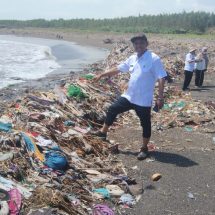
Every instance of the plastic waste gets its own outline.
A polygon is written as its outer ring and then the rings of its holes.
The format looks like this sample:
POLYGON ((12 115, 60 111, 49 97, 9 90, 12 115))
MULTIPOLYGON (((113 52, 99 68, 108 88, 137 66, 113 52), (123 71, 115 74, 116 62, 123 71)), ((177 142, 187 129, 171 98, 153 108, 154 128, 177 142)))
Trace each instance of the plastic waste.
POLYGON ((10 215, 15 215, 19 214, 20 208, 21 208, 22 198, 21 194, 18 189, 13 189, 9 191, 10 199, 9 204, 8 202, 10 213, 10 215))
POLYGON ((3 161, 7 160, 11 160, 13 157, 13 153, 12 152, 4 153, 0 152, 0 162, 3 161))
POLYGON ((67 93, 68 91, 68 96, 71 97, 75 97, 80 99, 83 98, 87 98, 87 97, 83 92, 81 88, 74 85, 70 85, 68 88, 67 93))
POLYGON ((57 150, 52 150, 48 151, 45 155, 45 160, 44 164, 48 166, 48 167, 53 169, 56 170, 65 170, 68 164, 67 160, 66 158, 60 150, 56 149, 57 150))
POLYGON ((132 195, 128 194, 123 194, 120 198, 120 202, 118 202, 126 205, 131 206, 135 204, 135 200, 132 195))
POLYGON ((87 80, 91 80, 95 77, 94 76, 93 74, 85 74, 87 75, 83 75, 80 77, 87 79, 87 80))
POLYGON ((68 194, 67 197, 72 203, 73 205, 77 206, 81 204, 80 200, 76 198, 77 197, 73 194, 68 194))
POLYGON ((102 198, 105 198, 109 199, 110 198, 110 194, 108 189, 104 188, 97 188, 99 189, 94 189, 93 192, 100 194, 104 197, 102 198))
POLYGON ((187 193, 188 198, 193 199, 195 199, 194 195, 190 192, 187 193))
POLYGON ((111 196, 118 197, 122 195, 123 193, 124 195, 124 191, 117 185, 106 185, 106 189, 109 191, 110 195, 111 196))
POLYGON ((54 89, 54 93, 57 95, 58 99, 59 102, 64 105, 68 100, 65 94, 60 87, 56 85, 54 89))
POLYGON ((0 122, 0 131, 8 132, 12 130, 12 123, 8 123, 0 122))
POLYGON ((28 151, 33 152, 34 152, 34 153, 38 159, 41 159, 39 160, 44 161, 44 155, 38 150, 37 146, 33 140, 26 134, 22 132, 21 134, 23 138, 25 143, 28 150, 28 151))
POLYGON ((168 104, 164 104, 164 105, 163 109, 166 110, 176 109, 181 110, 186 106, 186 103, 183 101, 178 101, 180 102, 176 102, 168 104))
POLYGON ((64 122, 64 125, 67 126, 75 126, 75 122, 68 120, 64 122))
POLYGON ((184 131, 191 132, 194 130, 190 127, 185 127, 184 129, 186 130, 184 131))
POLYGON ((0 215, 8 215, 9 213, 9 207, 7 201, 1 201, 0 204, 0 215))
POLYGON ((93 208, 93 213, 91 214, 96 215, 114 215, 114 213, 112 209, 110 209, 107 205, 97 204, 99 205, 95 205, 93 208))
POLYGON ((52 141, 53 140, 46 139, 43 137, 39 135, 39 137, 38 135, 35 139, 38 141, 37 144, 38 145, 42 147, 53 146, 57 144, 52 141))

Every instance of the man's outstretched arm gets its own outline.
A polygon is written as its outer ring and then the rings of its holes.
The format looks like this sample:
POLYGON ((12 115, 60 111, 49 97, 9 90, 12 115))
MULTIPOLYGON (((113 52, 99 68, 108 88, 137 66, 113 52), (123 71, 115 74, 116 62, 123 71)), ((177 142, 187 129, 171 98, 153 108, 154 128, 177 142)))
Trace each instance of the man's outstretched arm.
POLYGON ((117 67, 115 67, 107 71, 96 76, 93 80, 95 82, 99 81, 101 78, 108 76, 113 76, 119 74, 120 72, 117 67))

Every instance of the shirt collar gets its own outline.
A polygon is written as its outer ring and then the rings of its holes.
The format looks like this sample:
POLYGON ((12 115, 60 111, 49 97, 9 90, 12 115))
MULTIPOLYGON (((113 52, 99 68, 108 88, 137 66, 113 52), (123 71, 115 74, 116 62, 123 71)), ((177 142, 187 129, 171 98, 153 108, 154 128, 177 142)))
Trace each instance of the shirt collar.
POLYGON ((148 49, 147 49, 139 58, 137 53, 135 53, 136 59, 137 60, 141 60, 146 57, 147 57, 149 52, 148 49))

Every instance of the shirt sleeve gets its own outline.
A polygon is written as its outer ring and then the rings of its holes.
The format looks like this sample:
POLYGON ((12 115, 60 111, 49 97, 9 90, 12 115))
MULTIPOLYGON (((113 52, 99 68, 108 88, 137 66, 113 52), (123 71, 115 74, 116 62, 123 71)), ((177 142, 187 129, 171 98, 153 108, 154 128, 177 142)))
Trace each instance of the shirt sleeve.
POLYGON ((191 61, 196 59, 196 57, 189 53, 189 54, 186 55, 186 60, 189 64, 190 62, 191 61))
POLYGON ((118 65, 117 69, 121 72, 124 73, 129 72, 130 65, 129 61, 130 63, 130 58, 129 58, 123 62, 122 63, 118 65))
POLYGON ((186 62, 190 63, 188 62, 192 60, 192 58, 190 54, 187 54, 186 57, 186 62))
POLYGON ((163 78, 167 76, 167 74, 161 61, 160 58, 158 59, 154 62, 154 68, 153 70, 156 80, 163 78))

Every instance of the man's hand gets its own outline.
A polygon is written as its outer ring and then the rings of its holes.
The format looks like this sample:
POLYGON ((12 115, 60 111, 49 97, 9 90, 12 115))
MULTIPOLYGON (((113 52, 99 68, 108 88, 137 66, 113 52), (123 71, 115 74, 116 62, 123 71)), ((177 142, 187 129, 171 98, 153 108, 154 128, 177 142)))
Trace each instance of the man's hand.
POLYGON ((114 68, 109 70, 103 73, 96 76, 93 80, 93 82, 97 82, 103 77, 111 76, 109 77, 116 75, 120 72, 117 68, 117 67, 114 68))
POLYGON ((163 95, 164 87, 165 80, 166 79, 162 78, 158 80, 159 85, 157 86, 159 86, 158 95, 157 102, 156 103, 159 109, 161 109, 163 107, 164 103, 163 95))
POLYGON ((156 102, 157 105, 159 109, 163 109, 162 108, 164 105, 164 100, 159 98, 158 98, 156 102))

